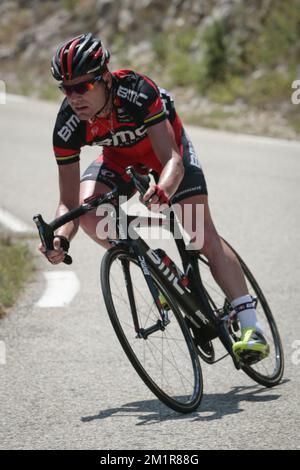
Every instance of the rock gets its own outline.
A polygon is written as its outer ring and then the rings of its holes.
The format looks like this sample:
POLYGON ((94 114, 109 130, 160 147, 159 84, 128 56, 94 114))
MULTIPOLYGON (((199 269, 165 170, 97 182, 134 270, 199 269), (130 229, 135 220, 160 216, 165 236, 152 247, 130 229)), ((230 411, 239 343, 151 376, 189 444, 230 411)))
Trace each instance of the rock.
POLYGON ((128 31, 131 27, 133 23, 133 16, 129 9, 122 9, 120 12, 118 22, 118 27, 119 31, 123 33, 128 31))

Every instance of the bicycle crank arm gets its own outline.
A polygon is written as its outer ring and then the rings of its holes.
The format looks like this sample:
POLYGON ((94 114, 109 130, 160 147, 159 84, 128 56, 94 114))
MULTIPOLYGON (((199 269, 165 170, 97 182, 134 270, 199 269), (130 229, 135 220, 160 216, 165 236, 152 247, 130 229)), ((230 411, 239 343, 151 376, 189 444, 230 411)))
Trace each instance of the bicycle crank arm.
MULTIPOLYGON (((143 328, 140 329, 137 336, 140 338, 146 339, 152 334, 158 331, 163 331, 165 330, 165 326, 163 324, 161 320, 158 320, 156 324, 150 327, 145 329, 143 328)), ((168 323, 170 322, 169 320, 168 323)))
POLYGON ((225 348, 231 357, 235 366, 237 370, 241 370, 242 365, 236 358, 232 350, 232 343, 231 341, 226 327, 224 321, 221 320, 217 327, 219 331, 219 338, 225 348))

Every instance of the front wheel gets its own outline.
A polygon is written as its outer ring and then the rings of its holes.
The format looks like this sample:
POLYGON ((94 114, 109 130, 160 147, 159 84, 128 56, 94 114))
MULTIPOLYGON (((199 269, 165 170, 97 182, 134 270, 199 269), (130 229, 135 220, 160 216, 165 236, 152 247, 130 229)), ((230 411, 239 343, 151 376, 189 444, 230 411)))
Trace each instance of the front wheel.
POLYGON ((149 265, 149 270, 156 287, 166 300, 167 324, 157 331, 151 332, 147 338, 143 337, 143 332, 156 327, 161 318, 139 265, 135 259, 130 255, 126 248, 116 246, 107 251, 103 258, 101 266, 101 282, 104 300, 111 322, 124 351, 133 366, 143 381, 149 388, 161 401, 174 410, 184 413, 188 413, 197 409, 201 401, 203 389, 202 374, 198 357, 193 340, 182 314, 149 265))
MULTIPOLYGON (((265 337, 270 347, 270 352, 268 357, 255 364, 249 365, 243 365, 242 370, 255 381, 267 387, 271 387, 277 385, 282 378, 284 367, 284 355, 279 333, 276 323, 268 303, 262 291, 250 270, 242 259, 234 249, 224 240, 223 240, 236 256, 240 262, 247 284, 248 289, 251 296, 257 299, 257 304, 256 308, 258 321, 262 328, 265 337)), ((199 255, 199 265, 201 278, 211 305, 215 312, 228 309, 228 305, 230 305, 223 292, 215 281, 209 269, 209 263, 204 256, 199 255)), ((232 342, 240 339, 240 331, 231 331, 232 342)), ((239 328, 238 322, 236 327, 239 328)))

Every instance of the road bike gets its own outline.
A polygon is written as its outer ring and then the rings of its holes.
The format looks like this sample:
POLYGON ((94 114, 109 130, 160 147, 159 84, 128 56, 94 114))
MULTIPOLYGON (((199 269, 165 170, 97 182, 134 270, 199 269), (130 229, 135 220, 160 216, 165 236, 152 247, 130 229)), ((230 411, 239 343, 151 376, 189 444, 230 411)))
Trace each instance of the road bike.
MULTIPOLYGON (((279 332, 270 308, 264 295, 253 275, 237 252, 224 240, 237 257, 244 273, 249 291, 257 310, 258 319, 270 348, 269 356, 262 360, 252 354, 239 361, 232 352, 232 344, 240 339, 241 333, 237 315, 225 295, 216 283, 210 271, 209 262, 199 251, 186 249, 186 245, 182 237, 173 237, 182 262, 180 269, 163 249, 152 249, 138 233, 135 216, 128 215, 117 202, 119 197, 118 188, 105 193, 88 198, 78 207, 47 224, 39 213, 34 218, 42 242, 48 251, 53 249, 54 231, 66 223, 104 204, 110 204, 110 214, 116 225, 116 237, 110 239, 111 247, 102 258, 100 277, 104 301, 113 327, 121 345, 133 367, 150 390, 165 404, 178 412, 189 413, 196 410, 200 405, 203 393, 203 380, 200 359, 212 365, 230 355, 236 369, 240 369, 259 384, 268 387, 276 386, 281 380, 284 368, 284 357, 279 332), (219 340, 225 349, 225 354, 217 358, 214 343, 219 340)), ((170 207, 167 219, 148 217, 138 218, 138 225, 144 222, 166 226, 173 235, 178 232, 179 225, 176 217, 170 207)), ((146 192, 150 179, 148 175, 140 175, 132 166, 125 169, 141 196, 146 192)), ((64 262, 69 265, 72 261, 70 255, 66 254, 64 262)))

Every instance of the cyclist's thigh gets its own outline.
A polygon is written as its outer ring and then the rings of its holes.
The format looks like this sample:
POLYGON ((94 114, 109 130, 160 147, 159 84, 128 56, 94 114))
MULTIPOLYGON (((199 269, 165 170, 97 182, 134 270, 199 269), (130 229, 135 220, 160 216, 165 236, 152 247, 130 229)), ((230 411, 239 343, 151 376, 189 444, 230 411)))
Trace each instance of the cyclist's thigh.
POLYGON ((178 202, 175 206, 175 211, 182 225, 193 241, 196 249, 202 249, 204 244, 219 238, 218 234, 211 215, 207 195, 194 195, 178 202))
POLYGON ((182 145, 183 153, 182 157, 185 173, 183 178, 176 192, 171 200, 172 204, 176 204, 184 200, 193 196, 208 196, 207 187, 204 174, 201 166, 199 162, 193 146, 191 142, 186 135, 183 129, 182 140, 182 145))
POLYGON ((120 194, 130 197, 133 190, 132 184, 124 180, 121 174, 109 167, 109 163, 103 163, 102 155, 100 156, 88 166, 81 178, 80 189, 80 197, 81 201, 86 198, 98 193, 104 193, 116 187, 118 188, 120 194))
POLYGON ((183 179, 172 199, 172 202, 175 206, 178 217, 186 232, 190 235, 192 239, 197 238, 197 243, 199 249, 204 243, 204 238, 210 238, 217 234, 211 216, 208 203, 208 192, 205 177, 203 171, 191 142, 183 130, 182 140, 183 154, 183 161, 185 172, 183 179))

